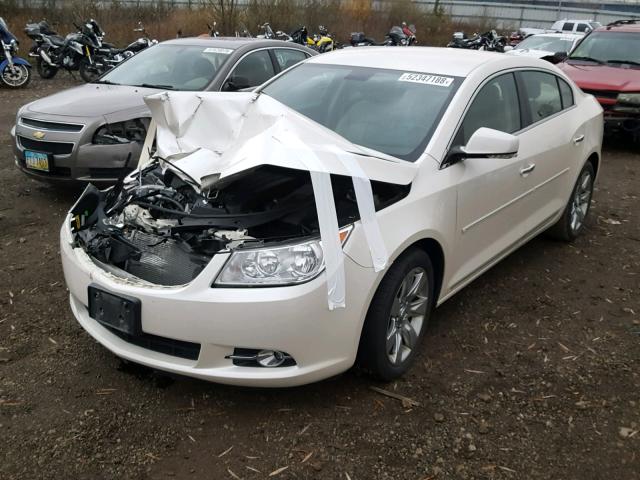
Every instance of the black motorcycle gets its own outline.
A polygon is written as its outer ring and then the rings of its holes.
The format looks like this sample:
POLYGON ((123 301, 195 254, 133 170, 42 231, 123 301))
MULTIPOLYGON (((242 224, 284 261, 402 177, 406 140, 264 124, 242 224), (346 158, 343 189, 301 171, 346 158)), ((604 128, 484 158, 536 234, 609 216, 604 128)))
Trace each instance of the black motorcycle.
POLYGON ((415 45, 417 41, 415 34, 416 30, 414 26, 412 25, 407 28, 412 35, 408 35, 401 26, 393 26, 387 34, 384 41, 378 44, 374 39, 365 36, 364 32, 355 32, 351 33, 350 44, 355 47, 356 46, 408 46, 415 45))
POLYGON ((134 29, 134 32, 140 32, 144 35, 131 43, 124 48, 117 48, 103 42, 103 47, 95 50, 92 64, 87 67, 87 72, 91 79, 85 81, 93 81, 97 78, 128 58, 133 56, 141 51, 158 43, 158 40, 150 38, 141 22, 139 22, 138 27, 134 29))
POLYGON ((94 57, 97 51, 104 46, 102 40, 105 34, 95 20, 91 19, 79 26, 74 24, 79 31, 70 34, 63 38, 55 33, 51 34, 51 30, 44 21, 37 24, 28 24, 24 32, 36 43, 32 49, 37 55, 37 69, 40 76, 45 79, 53 78, 61 68, 70 72, 79 71, 81 77, 88 82, 92 81, 97 77, 94 65, 94 57))
POLYGON ((30 81, 31 77, 31 65, 25 60, 17 56, 18 46, 18 42, 16 38, 9 30, 3 18, 0 16, 0 84, 6 87, 14 89, 25 87, 30 81))
POLYGON ((500 52, 504 52, 504 48, 507 44, 507 40, 504 36, 500 36, 495 30, 491 30, 482 34, 477 34, 470 38, 469 38, 462 32, 454 32, 452 41, 446 46, 452 48, 457 48, 489 51, 500 52))

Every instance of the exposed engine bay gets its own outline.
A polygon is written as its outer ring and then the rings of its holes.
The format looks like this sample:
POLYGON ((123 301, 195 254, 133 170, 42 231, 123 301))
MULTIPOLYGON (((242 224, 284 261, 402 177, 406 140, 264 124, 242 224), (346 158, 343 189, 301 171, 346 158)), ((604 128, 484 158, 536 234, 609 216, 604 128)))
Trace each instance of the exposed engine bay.
MULTIPOLYGON (((117 275, 134 277, 154 284, 172 286, 185 284, 194 279, 217 253, 286 243, 320 236, 313 190, 309 171, 262 165, 220 180, 205 188, 181 169, 179 160, 171 162, 156 158, 145 166, 109 189, 102 191, 90 184, 71 211, 75 246, 83 248, 92 259, 117 275)), ((360 219, 351 177, 331 174, 331 179, 339 226, 347 225, 360 219)), ((371 181, 375 209, 380 210, 406 196, 411 186, 371 181)))

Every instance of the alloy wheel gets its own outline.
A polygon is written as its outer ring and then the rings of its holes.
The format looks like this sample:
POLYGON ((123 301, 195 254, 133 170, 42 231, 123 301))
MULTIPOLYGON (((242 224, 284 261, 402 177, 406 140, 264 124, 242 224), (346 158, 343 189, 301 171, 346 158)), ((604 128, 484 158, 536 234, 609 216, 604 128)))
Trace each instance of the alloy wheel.
POLYGON ((2 75, 3 82, 10 87, 19 87, 25 84, 28 80, 29 76, 29 72, 28 68, 24 65, 13 65, 13 67, 7 65, 5 69, 3 70, 2 75))
POLYGON ((573 232, 577 232, 582 226, 589 209, 592 193, 592 177, 590 171, 584 171, 577 184, 576 187, 571 204, 570 213, 570 226, 573 232))
POLYGON ((391 364, 398 367, 410 356, 411 352, 415 349, 423 327, 428 305, 430 287, 426 270, 420 266, 410 270, 399 286, 394 298, 387 327, 386 342, 386 354, 391 364))

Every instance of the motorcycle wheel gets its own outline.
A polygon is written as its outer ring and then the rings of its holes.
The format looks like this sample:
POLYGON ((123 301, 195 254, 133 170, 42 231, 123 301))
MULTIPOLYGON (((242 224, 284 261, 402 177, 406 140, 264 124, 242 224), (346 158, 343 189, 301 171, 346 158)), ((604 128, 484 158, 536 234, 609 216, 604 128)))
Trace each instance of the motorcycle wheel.
POLYGON ((13 89, 25 88, 29 83, 31 79, 31 70, 25 65, 20 65, 14 64, 14 66, 6 65, 0 74, 0 78, 4 86, 13 89))
POLYGON ((46 79, 51 79, 57 74, 58 68, 48 65, 42 58, 38 58, 36 65, 37 71, 41 78, 46 79))
POLYGON ((103 72, 89 62, 89 60, 85 57, 80 60, 79 67, 79 72, 81 77, 85 82, 90 83, 94 81, 101 76, 103 72))

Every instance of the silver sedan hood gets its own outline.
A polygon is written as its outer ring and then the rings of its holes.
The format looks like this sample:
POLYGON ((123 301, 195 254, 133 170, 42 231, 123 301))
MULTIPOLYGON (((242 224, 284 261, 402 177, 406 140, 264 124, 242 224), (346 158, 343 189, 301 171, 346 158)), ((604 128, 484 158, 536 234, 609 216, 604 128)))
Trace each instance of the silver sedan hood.
POLYGON ((141 114, 148 117, 149 111, 144 102, 144 96, 159 92, 153 89, 119 85, 85 84, 46 97, 32 102, 26 107, 29 112, 60 116, 87 117, 108 116, 113 114, 132 113, 132 118, 141 114))

